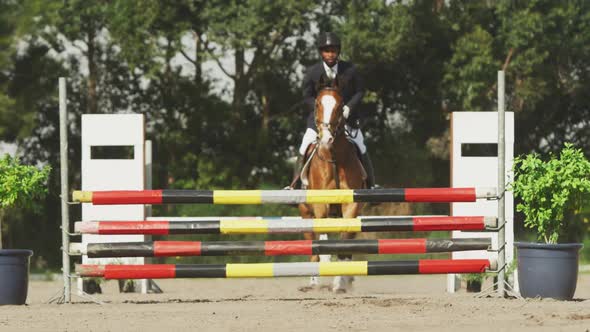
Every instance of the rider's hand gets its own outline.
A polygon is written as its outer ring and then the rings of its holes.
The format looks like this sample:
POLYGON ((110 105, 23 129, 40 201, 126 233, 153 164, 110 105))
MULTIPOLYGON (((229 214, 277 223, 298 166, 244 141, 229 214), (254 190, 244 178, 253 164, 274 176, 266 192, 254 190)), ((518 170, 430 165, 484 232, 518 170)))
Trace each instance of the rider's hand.
POLYGON ((346 105, 344 105, 343 108, 343 115, 345 119, 349 119, 348 118, 350 114, 350 108, 346 105))

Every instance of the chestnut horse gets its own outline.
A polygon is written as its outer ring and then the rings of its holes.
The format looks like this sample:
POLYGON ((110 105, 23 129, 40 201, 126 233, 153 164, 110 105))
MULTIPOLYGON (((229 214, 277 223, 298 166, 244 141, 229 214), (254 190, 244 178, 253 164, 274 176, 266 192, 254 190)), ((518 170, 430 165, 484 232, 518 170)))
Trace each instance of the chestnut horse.
MULTIPOLYGON (((353 143, 348 140, 345 133, 345 124, 346 120, 343 115, 343 100, 337 86, 323 88, 317 95, 315 105, 315 119, 318 135, 318 141, 308 149, 312 154, 303 172, 308 168, 307 179, 302 179, 302 183, 307 182, 307 189, 361 189, 365 187, 365 180, 366 176, 361 163, 357 156, 356 148, 353 143)), ((346 204, 300 204, 299 208, 302 218, 322 218, 333 217, 356 218, 361 208, 361 203, 348 203, 346 204)), ((334 278, 332 290, 336 292, 346 292, 352 285, 352 277, 339 277, 334 278)), ((317 277, 312 277, 309 286, 300 288, 300 290, 305 291, 319 287, 319 281, 317 277)), ((341 233, 341 239, 351 239, 355 238, 355 233, 341 233)), ((317 239, 316 234, 312 233, 305 233, 305 239, 310 240, 317 239)), ((339 254, 338 260, 351 260, 352 256, 339 254)), ((315 255, 311 257, 311 262, 319 262, 319 256, 315 255)))

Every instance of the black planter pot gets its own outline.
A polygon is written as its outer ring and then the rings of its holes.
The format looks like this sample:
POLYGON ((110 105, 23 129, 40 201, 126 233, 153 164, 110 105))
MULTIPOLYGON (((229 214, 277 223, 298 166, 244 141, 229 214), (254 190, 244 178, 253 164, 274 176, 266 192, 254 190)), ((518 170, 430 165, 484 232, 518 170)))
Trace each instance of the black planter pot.
POLYGON ((580 243, 558 244, 524 243, 523 242, 514 242, 517 249, 518 271, 518 277, 520 292, 523 297, 529 298, 534 297, 551 298, 563 300, 571 300, 574 295, 577 283, 579 250, 584 246, 580 243))
POLYGON ((0 249, 0 305, 20 305, 25 304, 28 290, 29 268, 29 260, 33 253, 31 250, 11 249, 0 249))
POLYGON ((466 284, 466 291, 469 292, 473 293, 477 292, 481 292, 482 281, 467 281, 466 284))

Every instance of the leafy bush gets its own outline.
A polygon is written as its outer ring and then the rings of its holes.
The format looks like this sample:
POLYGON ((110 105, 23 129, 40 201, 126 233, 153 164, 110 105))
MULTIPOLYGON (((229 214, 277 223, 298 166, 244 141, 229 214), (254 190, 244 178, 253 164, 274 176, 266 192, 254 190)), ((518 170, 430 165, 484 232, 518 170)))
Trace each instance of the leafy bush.
POLYGON ((575 215, 589 202, 590 194, 590 163, 585 157, 581 150, 574 148, 572 144, 566 143, 559 156, 550 155, 549 160, 543 161, 538 154, 533 153, 515 158, 514 165, 515 179, 511 186, 515 196, 521 199, 517 206, 517 211, 525 213, 525 226, 536 230, 539 239, 543 239, 547 243, 557 243, 560 236, 566 232, 568 227, 573 226, 575 215))
POLYGON ((46 166, 41 169, 33 166, 22 165, 18 158, 14 158, 9 155, 5 155, 0 161, 0 249, 2 249, 2 217, 7 209, 14 207, 31 207, 35 201, 43 197, 47 192, 47 188, 46 184, 50 171, 50 167, 46 166))
POLYGON ((483 281, 487 276, 486 274, 482 273, 469 273, 467 274, 461 274, 461 278, 467 282, 483 282, 483 281))

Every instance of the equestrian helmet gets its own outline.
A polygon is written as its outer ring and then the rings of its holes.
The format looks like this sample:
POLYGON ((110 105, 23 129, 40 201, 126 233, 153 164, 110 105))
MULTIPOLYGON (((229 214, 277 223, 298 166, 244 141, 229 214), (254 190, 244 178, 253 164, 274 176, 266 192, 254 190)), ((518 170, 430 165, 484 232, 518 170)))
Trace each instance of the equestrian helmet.
POLYGON ((336 34, 332 32, 326 32, 321 34, 320 35, 318 41, 318 49, 322 49, 326 47, 333 46, 339 48, 341 47, 341 43, 340 40, 336 34))

